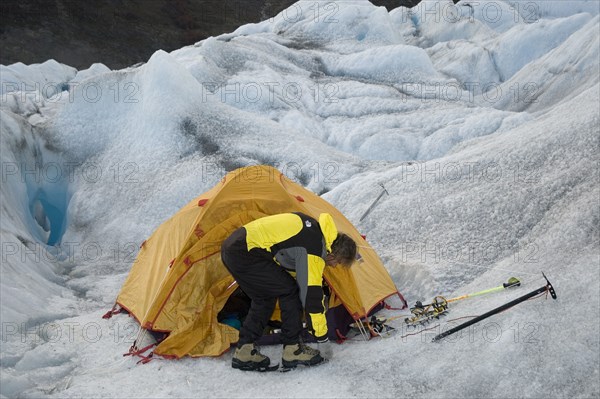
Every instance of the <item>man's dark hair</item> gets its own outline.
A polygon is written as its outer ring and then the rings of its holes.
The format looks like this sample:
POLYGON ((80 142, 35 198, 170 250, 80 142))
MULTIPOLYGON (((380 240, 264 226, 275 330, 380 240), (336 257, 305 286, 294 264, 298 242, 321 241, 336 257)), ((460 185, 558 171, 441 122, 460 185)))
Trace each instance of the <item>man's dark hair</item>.
POLYGON ((332 244, 332 249, 331 254, 335 257, 337 261, 346 266, 350 266, 356 258, 357 250, 356 242, 351 238, 347 235, 340 232, 332 244))

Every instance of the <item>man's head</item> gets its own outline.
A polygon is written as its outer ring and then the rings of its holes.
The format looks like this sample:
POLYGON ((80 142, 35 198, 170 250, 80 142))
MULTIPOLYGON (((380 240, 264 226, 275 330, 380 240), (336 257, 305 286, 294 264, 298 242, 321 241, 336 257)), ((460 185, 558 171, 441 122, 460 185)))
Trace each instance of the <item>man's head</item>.
POLYGON ((338 264, 348 267, 354 262, 357 252, 357 247, 355 241, 347 235, 343 233, 339 233, 331 246, 331 251, 326 258, 326 265, 335 267, 338 264))

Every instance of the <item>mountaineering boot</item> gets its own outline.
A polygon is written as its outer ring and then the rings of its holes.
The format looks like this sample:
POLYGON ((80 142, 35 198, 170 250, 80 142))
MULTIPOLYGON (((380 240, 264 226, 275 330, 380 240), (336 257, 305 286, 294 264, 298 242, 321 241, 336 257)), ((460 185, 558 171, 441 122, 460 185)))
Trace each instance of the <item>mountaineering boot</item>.
POLYGON ((308 346, 302 343, 295 344, 283 345, 282 364, 284 368, 294 368, 298 365, 312 366, 320 363, 324 360, 319 351, 308 346))
POLYGON ((247 371, 258 370, 263 370, 269 367, 270 363, 269 357, 262 355, 254 343, 248 343, 236 348, 232 360, 232 367, 238 369, 247 371))

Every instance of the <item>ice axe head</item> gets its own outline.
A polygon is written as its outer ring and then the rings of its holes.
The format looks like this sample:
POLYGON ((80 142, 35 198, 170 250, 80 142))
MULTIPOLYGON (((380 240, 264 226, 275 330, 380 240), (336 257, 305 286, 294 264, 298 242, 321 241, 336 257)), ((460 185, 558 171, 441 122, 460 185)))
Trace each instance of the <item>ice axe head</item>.
POLYGON ((384 192, 388 195, 389 195, 389 193, 383 184, 384 183, 379 183, 379 184, 382 188, 384 192))
POLYGON ((547 291, 551 294, 552 298, 556 300, 557 298, 557 296, 553 286, 552 285, 549 281, 545 274, 542 271, 542 274, 545 279, 547 283, 547 291))

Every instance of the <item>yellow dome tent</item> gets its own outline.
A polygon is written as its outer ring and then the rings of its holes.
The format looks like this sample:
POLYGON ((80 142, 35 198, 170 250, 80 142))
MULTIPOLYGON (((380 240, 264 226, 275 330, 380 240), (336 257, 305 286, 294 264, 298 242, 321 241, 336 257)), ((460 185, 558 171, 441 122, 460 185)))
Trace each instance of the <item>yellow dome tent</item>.
POLYGON ((317 218, 323 211, 331 214, 339 231, 350 235, 358 243, 359 259, 349 268, 326 268, 324 278, 332 290, 328 307, 343 306, 354 320, 360 320, 391 295, 399 295, 406 307, 405 302, 376 253, 355 228, 336 208, 323 199, 289 179, 275 168, 263 165, 241 168, 230 172, 214 187, 187 204, 171 218, 162 224, 142 245, 130 272, 118 296, 114 310, 118 307, 134 316, 145 330, 169 333, 156 347, 154 353, 165 357, 202 356, 218 356, 228 350, 231 344, 238 341, 238 330, 217 320, 217 315, 238 286, 223 265, 220 256, 220 244, 237 228, 257 218, 278 213, 300 211, 317 218))

